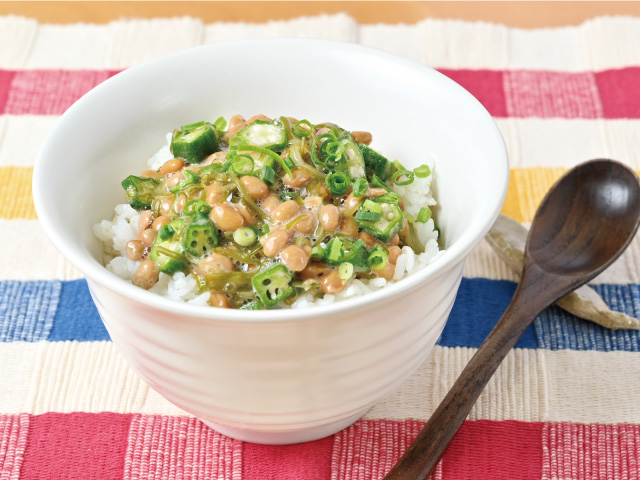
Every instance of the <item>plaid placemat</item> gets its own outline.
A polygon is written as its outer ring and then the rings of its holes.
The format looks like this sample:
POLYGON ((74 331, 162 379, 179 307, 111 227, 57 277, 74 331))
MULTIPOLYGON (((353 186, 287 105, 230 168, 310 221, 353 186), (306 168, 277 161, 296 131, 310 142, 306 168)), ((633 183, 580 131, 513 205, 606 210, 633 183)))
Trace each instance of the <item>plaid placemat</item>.
MULTIPOLYGON (((490 24, 427 20, 413 26, 359 25, 346 15, 334 15, 259 24, 206 24, 190 18, 145 21, 129 20, 100 25, 43 25, 26 18, 0 17, 0 367, 0 480, 72 479, 372 480, 382 478, 410 443, 506 307, 515 289, 515 277, 483 242, 468 259, 459 295, 446 327, 429 359, 400 389, 373 407, 360 422, 329 438, 292 446, 262 446, 229 439, 212 431, 156 394, 130 370, 113 346, 90 299, 84 278, 53 249, 37 220, 31 196, 32 167, 42 141, 60 114, 85 92, 122 69, 165 53, 205 43, 245 37, 306 36, 361 43, 397 53, 438 68, 472 92, 494 116, 505 137, 511 160, 511 181, 503 213, 527 224, 546 190, 567 168, 588 159, 608 156, 640 169, 640 18, 597 18, 578 27, 541 30, 518 30, 490 24)), ((486 389, 434 474, 434 479, 640 479, 640 332, 609 331, 552 307, 541 315, 517 344, 486 389)), ((593 283, 612 308, 640 318, 640 239, 613 266, 593 283)))

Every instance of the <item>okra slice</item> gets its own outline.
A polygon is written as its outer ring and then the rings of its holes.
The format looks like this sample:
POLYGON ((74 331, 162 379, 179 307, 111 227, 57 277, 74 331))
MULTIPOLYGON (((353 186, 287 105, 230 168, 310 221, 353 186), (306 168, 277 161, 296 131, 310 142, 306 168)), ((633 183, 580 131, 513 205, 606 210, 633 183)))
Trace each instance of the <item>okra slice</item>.
POLYGON ((384 242, 388 242, 393 236, 402 229, 404 217, 402 211, 396 203, 379 203, 382 210, 382 215, 379 220, 375 221, 357 220, 359 228, 360 228, 370 233, 376 238, 384 242))
POLYGON ((200 178, 197 174, 190 170, 184 170, 184 178, 180 180, 176 186, 170 189, 170 192, 174 193, 178 193, 178 192, 183 190, 187 187, 196 183, 200 182, 200 178))
POLYGON ((188 260, 184 255, 184 247, 180 237, 185 223, 183 219, 177 218, 160 229, 149 254, 149 258, 155 262, 158 266, 160 271, 172 276, 175 272, 187 270, 188 265, 188 260))
POLYGON ((259 299, 256 300, 248 303, 239 308, 245 310, 262 310, 266 307, 265 306, 259 299))
POLYGON ((158 182, 151 178, 143 178, 131 175, 122 181, 121 185, 125 190, 128 201, 131 207, 139 211, 150 208, 154 197, 155 190, 158 185, 158 182))
POLYGON ((395 169, 394 165, 378 152, 363 144, 358 146, 362 154, 366 168, 370 169, 378 176, 385 181, 394 173, 395 169))
POLYGON ((245 143, 252 145, 269 149, 275 151, 282 151, 286 147, 288 142, 285 128, 283 124, 277 120, 271 122, 259 120, 257 120, 239 132, 238 135, 245 143))
POLYGON ((277 263, 252 278, 252 284, 255 292, 266 307, 272 307, 290 296, 295 294, 295 290, 290 284, 294 274, 285 265, 277 263))
POLYGON ((193 215, 187 225, 184 237, 184 248, 189 254, 200 257, 209 253, 214 248, 218 246, 219 242, 219 238, 217 229, 209 219, 208 216, 200 215, 193 215))
POLYGON ((208 122, 199 122, 197 123, 183 126, 178 130, 174 131, 173 138, 171 144, 171 152, 176 157, 182 158, 191 164, 195 163, 199 163, 211 154, 219 150, 217 134, 208 122))

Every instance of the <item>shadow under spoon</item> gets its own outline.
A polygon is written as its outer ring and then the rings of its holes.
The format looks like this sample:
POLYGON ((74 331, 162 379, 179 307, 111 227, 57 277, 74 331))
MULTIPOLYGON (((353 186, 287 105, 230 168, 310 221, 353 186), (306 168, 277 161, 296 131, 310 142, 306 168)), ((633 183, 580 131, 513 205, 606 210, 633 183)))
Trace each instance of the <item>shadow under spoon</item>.
POLYGON ((558 299, 592 279, 618 258, 629 244, 637 230, 640 222, 640 185, 636 173, 620 163, 609 160, 594 160, 582 164, 567 172, 550 190, 540 205, 531 226, 525 251, 525 263, 521 279, 508 308, 409 448, 384 480, 422 480, 431 473, 493 374, 520 337, 539 313, 558 299))

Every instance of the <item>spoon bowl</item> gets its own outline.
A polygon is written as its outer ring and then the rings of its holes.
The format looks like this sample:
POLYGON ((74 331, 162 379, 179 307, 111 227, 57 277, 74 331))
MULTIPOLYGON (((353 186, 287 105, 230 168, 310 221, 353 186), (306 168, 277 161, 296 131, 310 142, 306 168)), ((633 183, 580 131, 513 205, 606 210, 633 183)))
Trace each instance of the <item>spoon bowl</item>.
POLYGON ((529 234, 527 249, 529 260, 549 273, 581 277, 591 274, 596 275, 603 270, 625 249, 638 227, 637 216, 640 211, 640 191, 637 174, 622 164, 608 160, 594 160, 581 165, 564 175, 549 192, 538 209, 529 234), (626 243, 619 240, 628 239, 626 243))
POLYGON ((538 314, 558 299, 592 279, 618 258, 631 241, 640 224, 640 182, 635 172, 620 163, 609 160, 594 160, 580 165, 566 173, 550 190, 542 202, 532 223, 527 242, 522 276, 510 305, 487 338, 470 361, 411 446, 384 480, 422 480, 434 470, 439 460, 489 380, 507 354, 538 314))

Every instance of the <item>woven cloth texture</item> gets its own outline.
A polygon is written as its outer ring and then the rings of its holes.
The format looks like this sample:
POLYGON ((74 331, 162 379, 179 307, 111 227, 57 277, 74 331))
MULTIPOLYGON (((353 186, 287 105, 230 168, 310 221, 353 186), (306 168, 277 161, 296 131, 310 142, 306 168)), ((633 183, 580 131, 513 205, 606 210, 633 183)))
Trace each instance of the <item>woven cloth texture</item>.
MULTIPOLYGON (((527 226, 546 191, 568 168, 591 158, 612 157, 640 171, 640 19, 621 17, 593 19, 579 26, 555 29, 522 30, 484 23, 426 20, 413 25, 360 25, 345 14, 255 24, 233 23, 206 24, 192 18, 115 21, 104 25, 46 25, 27 18, 0 16, 0 332, 0 480, 59 479, 378 480, 384 476, 412 441, 509 303, 518 279, 483 241, 470 255, 452 314, 430 357, 399 389, 375 405, 359 422, 326 439, 290 446, 262 446, 226 438, 160 397, 130 369, 110 340, 94 306, 83 276, 52 247, 36 217, 31 188, 33 165, 42 143, 59 116, 83 94, 123 69, 176 50, 233 39, 278 36, 323 38, 372 46, 433 66, 468 89, 493 115, 506 141, 511 163, 510 186, 502 212, 527 226)), ((440 480, 463 479, 633 480, 640 476, 640 331, 609 331, 552 307, 537 318, 493 377, 431 478, 440 480)), ((636 239, 617 263, 593 281, 593 286, 612 308, 640 319, 640 239, 636 239)))

